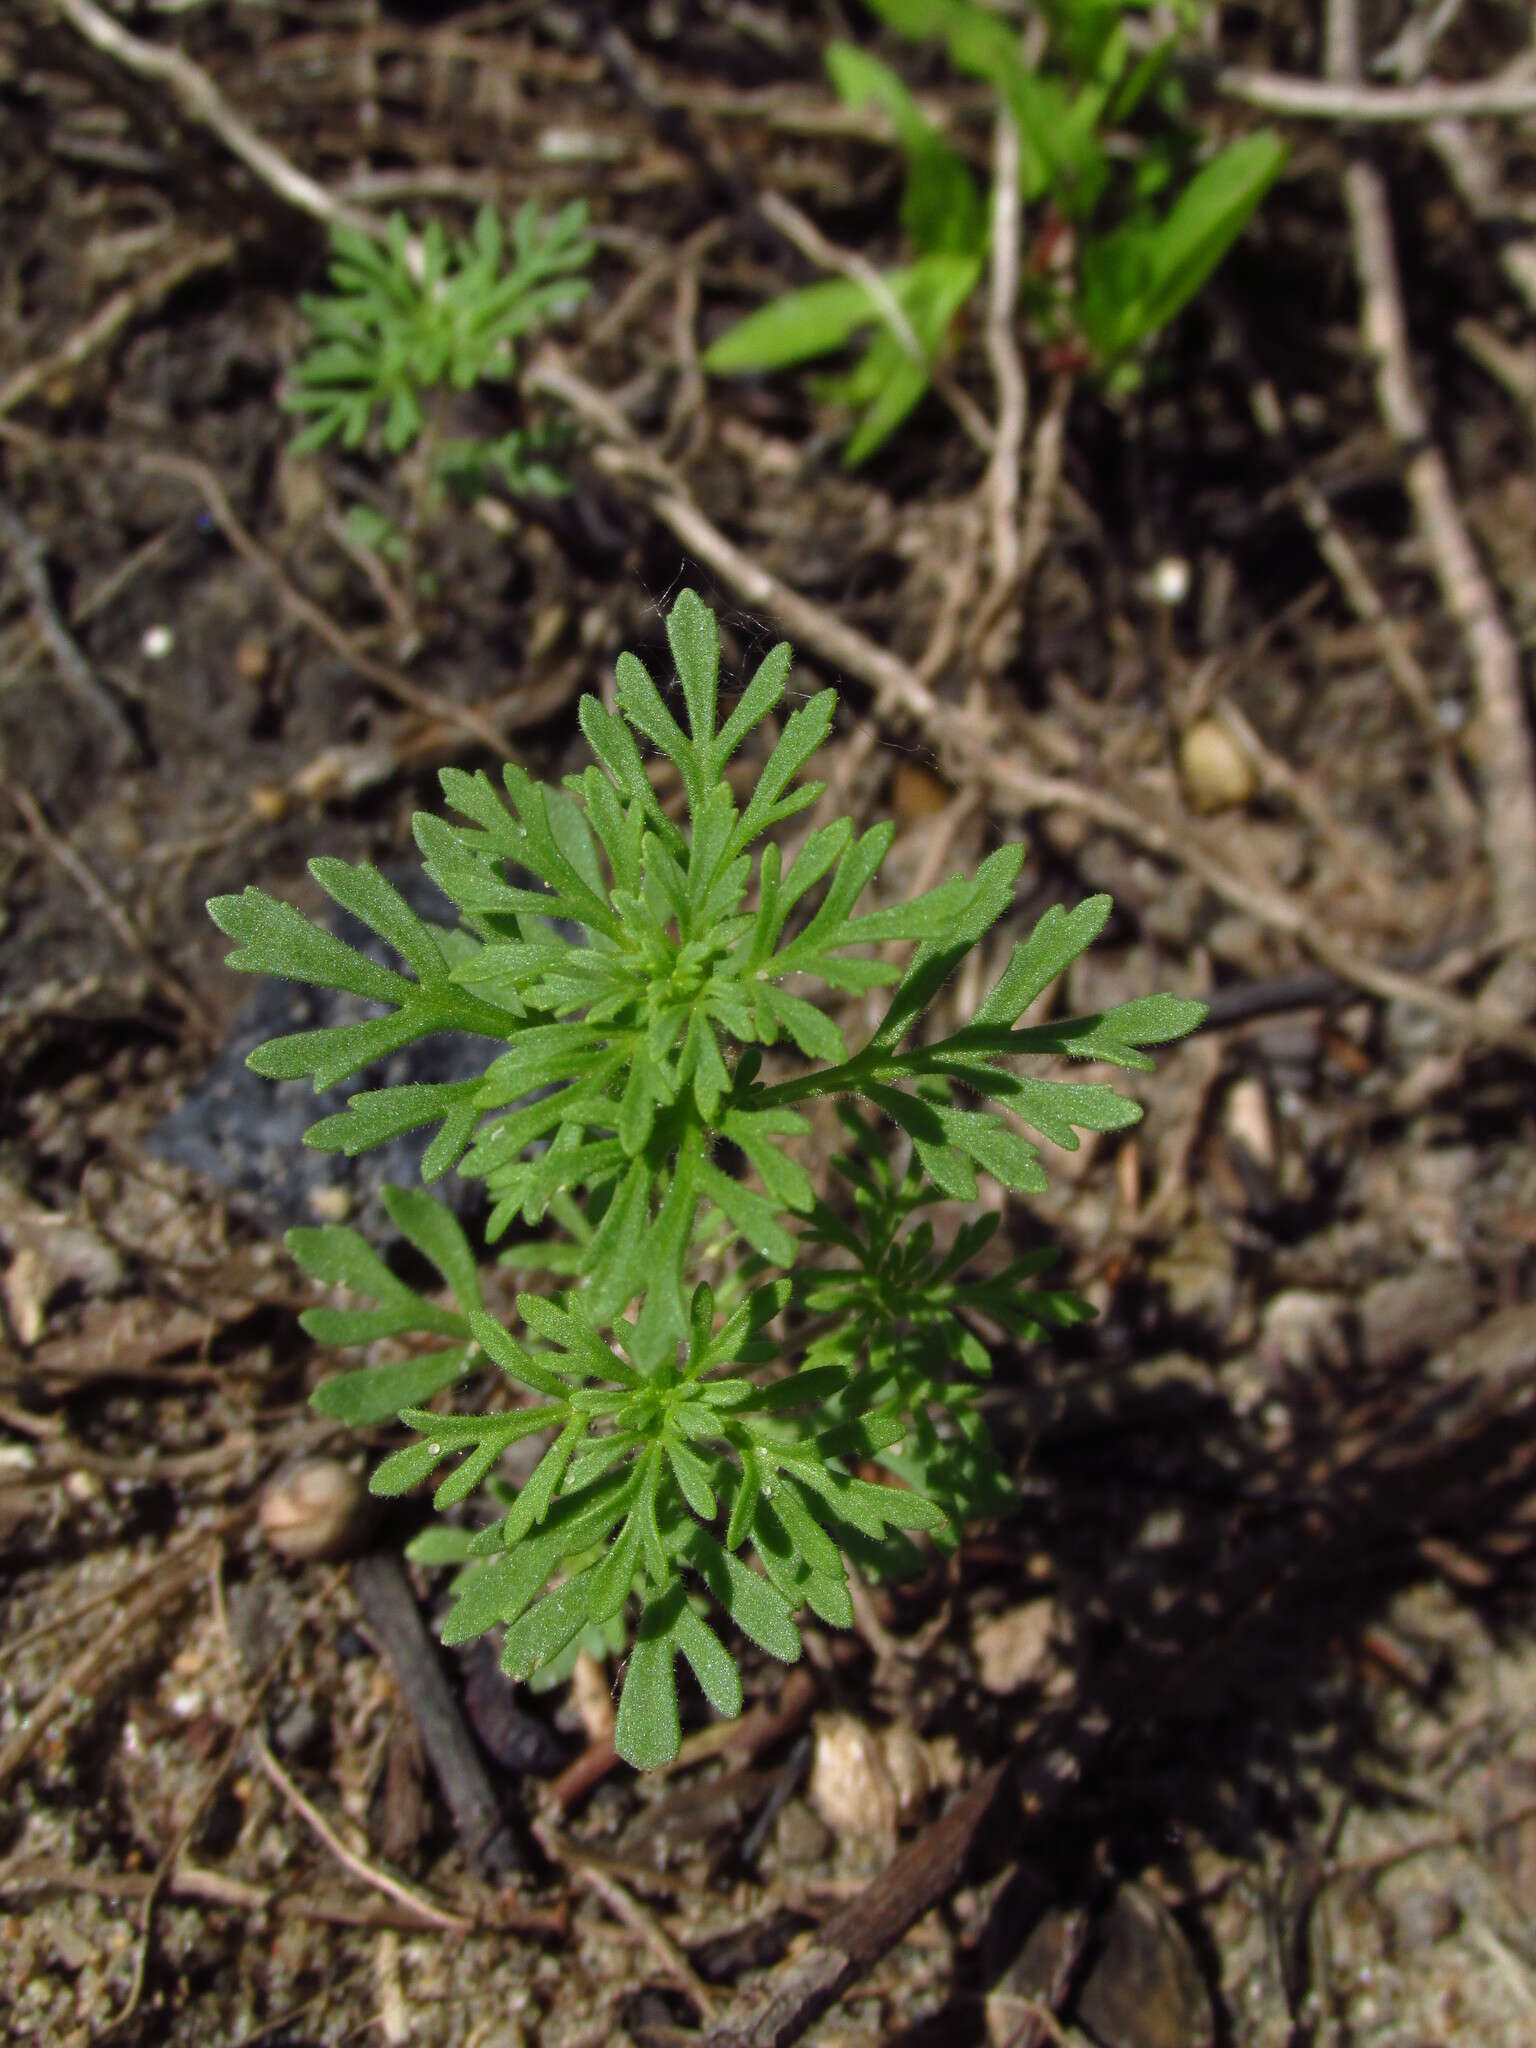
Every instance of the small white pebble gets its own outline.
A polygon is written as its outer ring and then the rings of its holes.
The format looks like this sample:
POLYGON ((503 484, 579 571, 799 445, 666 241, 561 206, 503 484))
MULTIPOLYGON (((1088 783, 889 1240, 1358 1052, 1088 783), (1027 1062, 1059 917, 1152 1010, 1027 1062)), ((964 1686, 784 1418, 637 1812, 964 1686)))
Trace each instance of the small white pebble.
POLYGON ((367 1495, 361 1478, 335 1459, 315 1458, 280 1471, 268 1485, 261 1498, 258 1514, 259 1527, 269 1546, 286 1560, 297 1562, 342 1555, 356 1543, 366 1521, 367 1495))
POLYGON ((576 127, 549 126, 539 134, 536 145, 537 154, 542 161, 555 164, 615 161, 626 155, 628 146, 621 135, 601 134, 594 130, 576 127))
POLYGON ((881 1844, 888 1853, 894 1851, 899 1819, 899 1798, 879 1736, 873 1729, 850 1713, 832 1713, 818 1716, 808 1797, 820 1820, 837 1836, 849 1835, 881 1844))
POLYGON ((1441 729, 1448 733, 1456 733, 1464 728, 1467 718, 1466 706, 1456 699, 1448 698, 1440 701, 1436 707, 1436 717, 1441 729))
POLYGON ((1051 1661, 1051 1642, 1056 1630, 1056 1604, 1049 1598, 1041 1598, 1012 1607, 977 1624, 972 1632, 972 1648, 981 1685, 989 1693, 1004 1697, 1042 1679, 1051 1661))
POLYGON ((508 538, 516 532, 518 527, 517 516, 500 500, 484 496, 477 499, 473 508, 474 516, 489 530, 499 538, 508 538))
POLYGON ((1169 608, 1176 608, 1185 601, 1189 593, 1191 582, 1190 565, 1186 558, 1170 555, 1162 558, 1156 563, 1150 578, 1151 592, 1157 602, 1169 608))
POLYGON ((1185 731, 1179 743, 1179 766, 1185 794, 1192 808, 1203 815, 1243 806, 1256 792, 1257 780, 1251 763, 1221 718, 1206 715, 1185 731))
POLYGON ((163 660, 171 653, 175 645, 175 635, 172 629, 164 624, 157 624, 146 629, 141 640, 141 651, 146 659, 157 661, 163 660))
POLYGON ((1185 1517, 1182 1508, 1175 1506, 1154 1511, 1148 1515, 1141 1526, 1136 1539, 1137 1546, 1144 1550, 1159 1551, 1174 1548, 1184 1540, 1186 1529, 1185 1517))

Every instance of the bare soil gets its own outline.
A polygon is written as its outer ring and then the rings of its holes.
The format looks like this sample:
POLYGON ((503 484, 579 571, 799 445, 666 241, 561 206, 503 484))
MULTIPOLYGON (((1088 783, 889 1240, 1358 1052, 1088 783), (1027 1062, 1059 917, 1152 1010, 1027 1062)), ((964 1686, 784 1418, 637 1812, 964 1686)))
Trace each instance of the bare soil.
MULTIPOLYGON (((1535 1165, 1528 1030, 1485 986, 1533 935, 1501 929, 1479 672, 1437 578, 1365 355, 1341 168, 1362 149, 1387 172, 1414 375, 1527 683, 1536 625, 1533 326, 1500 261, 1531 238, 1528 125, 1479 126, 1499 200, 1479 228, 1418 127, 1360 137, 1310 122, 1258 223, 1125 401, 1031 361, 1021 479, 1048 519, 1037 561, 982 645, 995 479, 941 394, 864 470, 838 467, 839 424, 797 376, 707 381, 698 353, 741 310, 813 273, 756 205, 785 194, 842 247, 895 258, 897 169, 874 124, 835 114, 819 63, 825 35, 872 33, 860 10, 743 6, 143 5, 110 16, 155 48, 183 50, 257 132, 343 203, 464 223, 476 203, 592 201, 594 298, 521 386, 465 401, 462 431, 567 417, 571 494, 422 516, 419 478, 362 455, 293 459, 277 399, 326 238, 160 82, 87 45, 67 5, 27 0, 0 20, 0 1297, 0 2001, 16 2041, 574 2048, 581 2041, 756 2040, 754 1993, 845 1940, 850 1901, 893 1914, 817 2041, 1519 2047, 1536 2026, 1536 1639, 1532 1640, 1535 1165), (1031 852, 1005 946, 1049 903, 1111 890, 1115 921, 1069 991, 1075 1009, 1166 986, 1213 1000, 1213 1028, 1160 1061, 1136 1132, 1062 1157, 1050 1196, 1008 1213, 998 1249, 1051 1235, 1100 1319, 1055 1349, 1005 1359, 988 1412, 1021 1480, 1022 1510, 910 1588, 868 1593, 849 1639, 812 1633, 804 1677, 747 1659, 748 1716, 733 1747, 692 1700, 682 1768, 646 1782, 605 1767, 598 1685, 507 1699, 484 1658, 444 1657, 459 1733, 508 1815, 509 1867, 487 1871, 428 1765, 416 1691, 394 1671, 345 1561, 284 1564, 259 1535, 261 1489, 298 1457, 368 1458, 305 1406, 324 1365, 296 1325, 308 1290, 280 1247, 285 1224, 372 1212, 372 1182, 273 1166, 296 1095, 260 1130, 227 1085, 250 987, 225 971, 203 900, 252 881, 313 909, 312 854, 402 863, 440 767, 511 754, 552 777, 582 758, 574 711, 626 647, 657 651, 667 594, 687 581, 720 610, 731 674, 785 634, 802 647, 798 688, 840 687, 833 790, 861 821, 897 816, 890 888, 921 885, 1021 835, 1031 852), (341 518, 360 502, 416 529, 412 581, 347 542, 341 518), (1381 606, 1367 617, 1302 515, 1310 490, 1381 606), (951 1879, 941 1818, 1008 1768, 951 1879), (193 1105, 218 1177, 179 1164, 165 1120, 193 1105), (715 544, 723 536, 778 582, 764 596, 715 544)), ((1273 0, 1229 10, 1217 59, 1317 76, 1317 10, 1273 0)), ((1434 61, 1445 78, 1487 77, 1519 52, 1519 9, 1465 6, 1434 61)), ((890 45, 985 172, 990 132, 978 93, 890 45)), ((985 420, 996 399, 980 320, 959 334, 948 378, 985 420)), ((1223 133, 1251 117, 1215 96, 1200 105, 1223 133)), ((414 1527, 409 1510, 370 1538, 386 1554, 414 1527)), ((442 1580, 413 1577, 430 1626, 442 1580)))

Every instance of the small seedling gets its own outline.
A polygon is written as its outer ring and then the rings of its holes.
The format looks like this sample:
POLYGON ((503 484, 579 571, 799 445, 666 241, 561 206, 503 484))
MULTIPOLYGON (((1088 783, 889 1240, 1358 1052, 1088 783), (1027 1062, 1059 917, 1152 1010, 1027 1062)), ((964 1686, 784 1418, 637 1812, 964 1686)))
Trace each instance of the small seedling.
MULTIPOLYGON (((988 83, 1018 136, 1020 200, 1032 234, 1020 293, 1029 341, 1043 359, 1075 368, 1120 391, 1136 383, 1146 346, 1195 296, 1243 230, 1284 164, 1285 148, 1272 132, 1251 134, 1203 161, 1172 70, 1173 33, 1137 57, 1125 29, 1128 16, 1147 11, 1143 0, 1051 0, 1041 12, 1048 39, 1041 57, 1027 63, 1017 30, 972 0, 865 0, 879 18, 911 41, 941 43, 954 67, 988 83)), ((833 41, 825 55, 832 86, 846 105, 876 105, 890 122, 906 164, 901 226, 916 252, 914 261, 883 273, 879 293, 855 275, 830 279, 775 299, 720 335, 702 359, 713 374, 761 373, 839 354, 861 336, 870 336, 853 369, 817 380, 817 395, 858 415, 843 460, 856 466, 883 445, 925 394, 983 280, 989 253, 991 207, 961 153, 933 127, 895 71, 861 47, 833 41)))
POLYGON ((798 779, 831 729, 836 694, 825 690, 784 717, 743 804, 726 770, 785 701, 792 655, 776 646, 722 717, 716 618, 686 590, 666 621, 678 692, 670 701, 633 654, 619 659, 615 711, 586 696, 578 716, 594 762, 555 790, 509 764, 501 795, 486 775, 443 770, 449 819, 418 815, 416 843, 457 924, 426 923, 373 867, 315 859, 319 887, 400 956, 387 968, 257 888, 210 902, 236 967, 345 991, 378 1007, 368 1020, 276 1038, 250 1055, 256 1073, 328 1088, 419 1039, 452 1030, 486 1042, 480 1078, 365 1089, 306 1133, 308 1144, 353 1155, 413 1129, 425 1131, 424 1181, 458 1168, 484 1184, 503 1263, 550 1284, 516 1296, 516 1326, 487 1307, 477 1256, 450 1210, 419 1189, 388 1192, 390 1218, 440 1276, 452 1304, 408 1285, 349 1227, 294 1230, 289 1249, 309 1273, 374 1305, 309 1310, 303 1326, 322 1343, 429 1342, 325 1381, 313 1399, 321 1414, 361 1427, 399 1418, 414 1437, 374 1472, 373 1491, 395 1495, 439 1475, 437 1509, 488 1496, 493 1520, 430 1531, 412 1555, 461 1568, 447 1642, 503 1627, 502 1668, 520 1679, 567 1668, 579 1648, 630 1645, 615 1741, 635 1766, 663 1764, 678 1750, 677 1655, 721 1715, 741 1708, 737 1659, 705 1617, 712 1604, 770 1656, 799 1657, 798 1612, 850 1626, 849 1565, 890 1574, 917 1561, 912 1535, 947 1544, 968 1517, 1002 1512, 1009 1492, 974 1402, 998 1332, 1021 1342, 1088 1313, 1076 1296, 1037 1286, 1041 1255, 975 1272, 997 1219, 966 1222, 944 1249, 918 1209, 978 1200, 978 1172, 1025 1193, 1046 1185, 1037 1138, 1073 1150, 1079 1130, 1123 1129, 1141 1110, 1108 1085, 1019 1070, 1019 1060, 1061 1056, 1147 1070, 1147 1048, 1189 1032, 1204 1006, 1166 995, 1027 1027, 1020 1019, 1106 925, 1109 898, 1051 910, 1021 939, 968 1023, 925 1039, 923 1020, 961 962, 1012 908, 1024 849, 1008 845, 914 899, 861 910, 893 841, 888 823, 859 834, 847 817, 810 828, 786 854, 782 830, 821 799, 825 785, 798 779), (834 1167, 846 1197, 817 1189, 805 1164, 809 1104, 833 1098, 851 1142, 834 1167), (839 996, 886 990, 881 1021, 853 1051, 831 1010, 839 996), (518 1491, 497 1476, 504 1452, 528 1436, 548 1445, 518 1491), (681 783, 680 817, 658 797, 641 745, 656 749, 681 783), (428 1405, 492 1374, 494 1395, 482 1413, 428 1405))
MULTIPOLYGON (((345 225, 332 228, 331 291, 301 300, 315 343, 294 368, 281 404, 308 421, 291 446, 299 455, 335 442, 351 450, 376 443, 395 458, 424 442, 426 497, 434 502, 447 492, 469 501, 483 494, 494 474, 513 492, 560 493, 566 484, 554 458, 562 442, 556 429, 519 426, 494 437, 450 437, 444 432, 450 396, 513 378, 518 340, 579 306, 590 286, 580 273, 592 257, 585 204, 578 200, 546 219, 529 201, 513 216, 510 244, 498 213, 482 206, 470 236, 450 242, 436 221, 415 241, 403 214, 392 215, 383 244, 345 225)), ((353 507, 347 522, 355 541, 397 564, 408 554, 407 536, 372 508, 353 507)))

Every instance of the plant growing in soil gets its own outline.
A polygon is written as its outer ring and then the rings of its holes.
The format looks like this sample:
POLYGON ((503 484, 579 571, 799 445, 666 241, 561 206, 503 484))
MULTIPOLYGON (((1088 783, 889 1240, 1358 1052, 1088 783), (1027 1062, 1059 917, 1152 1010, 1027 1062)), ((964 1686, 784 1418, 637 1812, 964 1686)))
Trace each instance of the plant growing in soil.
MULTIPOLYGON (((301 299, 315 344, 295 366, 281 404, 309 422, 292 442, 293 453, 307 453, 334 441, 355 450, 375 439, 394 457, 425 441, 427 494, 476 498, 496 473, 512 492, 561 493, 566 482, 551 458, 559 445, 549 431, 517 426, 493 437, 444 435, 446 397, 512 378, 517 340, 580 305, 590 286, 580 273, 592 257, 585 203, 576 200, 547 218, 529 201, 513 216, 510 239, 494 207, 481 207, 470 236, 450 242, 436 221, 415 241, 403 214, 392 215, 383 245, 345 225, 332 228, 331 292, 301 299)), ((407 553, 405 539, 375 508, 359 506, 348 517, 355 540, 397 561, 407 553)))
POLYGON ((915 899, 860 910, 893 841, 888 823, 859 834, 847 817, 812 827, 787 854, 780 835, 825 789, 799 777, 831 729, 836 694, 826 690, 788 713, 756 776, 727 778, 734 756, 784 701, 792 654, 776 646, 722 716, 716 618, 686 590, 666 621, 684 725, 637 657, 619 658, 616 713, 586 696, 578 716, 594 762, 556 790, 509 764, 501 794, 484 773, 442 772, 450 818, 419 814, 414 831, 427 873, 458 916, 453 927, 425 923, 373 867, 317 858, 310 870, 327 895, 389 944, 407 972, 384 967, 256 887, 209 903, 238 967, 338 989, 379 1006, 367 1020, 270 1040, 249 1059, 258 1074, 328 1087, 428 1034, 454 1030, 487 1041, 480 1079, 366 1089, 308 1131, 307 1143, 353 1155, 409 1129, 428 1131, 423 1180, 457 1168, 484 1183, 502 1263, 547 1284, 516 1296, 516 1320, 492 1312, 472 1246, 449 1209, 421 1190, 390 1190, 390 1217, 441 1277, 452 1305, 407 1284, 349 1227, 295 1230, 287 1242, 307 1272, 374 1305, 309 1310, 308 1333, 343 1346, 426 1336, 436 1347, 362 1365, 317 1389, 319 1412, 361 1427, 398 1417, 414 1438, 374 1472, 373 1491, 396 1495, 439 1474, 437 1509, 486 1494, 496 1515, 481 1528, 437 1527, 413 1547, 416 1557, 461 1568, 448 1642, 504 1627, 503 1668, 523 1679, 632 1636, 615 1740, 637 1767, 666 1762, 680 1740, 674 1662, 681 1653, 717 1712, 736 1714, 743 1698, 735 1658, 705 1617, 711 1602, 770 1656, 798 1657, 797 1612, 850 1626, 849 1568, 897 1573, 976 1515, 999 1513, 1009 1492, 974 1404, 993 1332, 1024 1340, 1089 1313, 1074 1295, 1037 1286, 1041 1254, 973 1276, 997 1218, 966 1221, 945 1249, 915 1212, 940 1200, 975 1203, 978 1171, 1024 1193, 1046 1184, 1036 1137, 1074 1149, 1078 1131, 1124 1128, 1141 1112, 1110 1086, 1018 1070, 1021 1058, 1057 1055, 1146 1070, 1145 1050, 1192 1030, 1204 1006, 1162 994, 1070 1019, 1021 1026, 1022 1015, 1102 930, 1112 906, 1103 895, 1041 917, 963 1027, 924 1038, 924 1017, 960 963, 1012 906, 1024 849, 1008 845, 915 899), (805 1163, 815 1101, 834 1101, 850 1141, 820 1194, 805 1163), (851 1051, 830 1000, 888 989, 876 1029, 851 1051), (482 1413, 427 1405, 494 1367, 497 1393, 482 1413), (532 1436, 548 1445, 516 1490, 497 1474, 508 1447, 532 1436), (641 745, 656 749, 682 786, 678 816, 658 797, 641 745))
MULTIPOLYGON (((954 67, 989 83, 1018 137, 1020 206, 1036 208, 1020 293, 1029 342, 1049 365, 1075 368, 1120 391, 1135 386, 1146 346, 1192 300, 1247 224, 1284 163, 1285 148, 1272 132, 1251 133, 1195 167, 1202 141, 1185 119, 1181 89, 1170 69, 1176 32, 1137 54, 1125 25, 1147 0, 1046 0, 1038 16, 1046 38, 1039 56, 1028 58, 1018 30, 972 0, 865 0, 873 13, 908 40, 941 43, 954 67)), ((838 355, 861 336, 870 336, 852 369, 818 379, 817 395, 858 415, 843 458, 852 467, 874 454, 919 403, 984 278, 992 210, 960 152, 933 127, 895 70, 855 44, 834 40, 825 53, 832 88, 849 107, 877 106, 890 122, 906 162, 901 224, 916 257, 870 281, 850 273, 779 296, 730 328, 704 353, 704 367, 715 374, 759 373, 838 355)))

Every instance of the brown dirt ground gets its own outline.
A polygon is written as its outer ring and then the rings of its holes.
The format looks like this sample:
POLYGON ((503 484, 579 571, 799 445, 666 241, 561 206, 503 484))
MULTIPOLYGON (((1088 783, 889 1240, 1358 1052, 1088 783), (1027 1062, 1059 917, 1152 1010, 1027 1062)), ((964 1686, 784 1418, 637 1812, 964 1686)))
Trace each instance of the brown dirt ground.
MULTIPOLYGON (((0 595, 0 1543, 0 1999, 16 2041, 325 2045, 366 2038, 485 2048, 676 2038, 741 1995, 886 1866, 893 1844, 817 1816, 891 1798, 893 1760, 868 1731, 910 1728, 933 1783, 904 1804, 903 1841, 1004 1753, 1070 1758, 1043 1818, 1013 1813, 966 1877, 816 2028, 815 2040, 1517 2046, 1536 2028, 1536 1707, 1529 1429, 1536 1154, 1527 1061, 1410 1002, 1290 981, 1316 965, 1273 906, 1297 906, 1351 959, 1445 970, 1436 989, 1473 996, 1496 894, 1476 816, 1477 697, 1460 633, 1439 601, 1362 353, 1335 133, 1309 127, 1261 220, 1129 403, 1073 391, 1048 544, 1000 651, 973 660, 963 635, 984 533, 983 460, 938 399, 864 472, 838 469, 836 429, 797 377, 706 383, 699 343, 806 266, 752 209, 771 187, 877 258, 894 246, 891 155, 829 110, 817 50, 843 11, 697 4, 599 7, 218 4, 124 11, 139 34, 187 50, 267 138, 343 197, 464 217, 468 201, 591 196, 599 243, 591 314, 561 344, 717 526, 783 582, 923 671, 939 709, 925 727, 813 648, 801 680, 843 687, 834 774, 859 818, 898 816, 893 889, 1025 836, 1032 853, 1009 941, 1046 903, 1111 889, 1116 921, 1070 992, 1077 1009, 1159 986, 1216 994, 1226 1022, 1162 1061, 1134 1137, 1084 1146, 1013 1236, 1050 1231, 1102 1316, 1089 1335, 1005 1370, 991 1412, 1023 1479, 1023 1515, 901 1595, 874 1594, 852 1640, 812 1639, 814 1683, 771 1740, 646 1783, 610 1774, 565 1810, 553 1860, 526 1842, 541 1783, 497 1764, 527 1867, 494 1885, 469 1867, 343 1565, 282 1566, 255 1531, 260 1487, 299 1452, 362 1457, 304 1406, 321 1366, 295 1324, 306 1294, 268 1215, 155 1158, 145 1140, 206 1070, 244 998, 201 903, 251 880, 311 905, 310 855, 400 860, 442 764, 486 758, 465 711, 546 774, 578 758, 574 707, 626 647, 657 648, 665 594, 687 579, 719 606, 735 673, 786 624, 682 544, 585 422, 566 500, 434 518, 417 543, 432 595, 410 594, 337 538, 346 504, 410 516, 410 478, 358 457, 294 461, 274 395, 302 336, 294 300, 323 270, 323 235, 254 181, 159 88, 90 53, 48 0, 0 21, 0 499, 24 521, 100 696, 66 688, 10 544, 0 595), (1415 720, 1296 512, 1300 474, 1317 485, 1431 686, 1440 742, 1415 720), (1247 800, 1197 816, 1180 735, 1231 712, 1260 749, 1247 800), (984 712, 991 752, 1052 779, 1053 796, 1011 794, 952 739, 984 712), (1272 380, 1291 422, 1283 443, 1254 424, 1253 389, 1272 380), (70 340, 118 293, 131 298, 116 332, 70 354, 70 340), (1153 570, 1186 563, 1188 598, 1160 605, 1153 570)), ((1466 346, 1468 319, 1531 365, 1531 331, 1427 148, 1408 130, 1384 141, 1417 374, 1516 642, 1536 636, 1533 417, 1466 346)), ((1280 0, 1225 12, 1241 60, 1316 75, 1314 11, 1280 0)), ((1446 62, 1475 77, 1511 56, 1518 9, 1467 6, 1446 62)), ((951 373, 984 411, 993 403, 981 334, 964 334, 951 373)), ((978 101, 915 65, 983 162, 978 101)), ((574 1757, 585 1739, 575 1700, 524 1702, 574 1757)), ((496 1715, 468 1662, 450 1672, 489 1754, 496 1715)), ((1518 143, 1489 134, 1519 228, 1518 143)), ((781 1678, 749 1660, 748 1701, 774 1703, 781 1678)))

